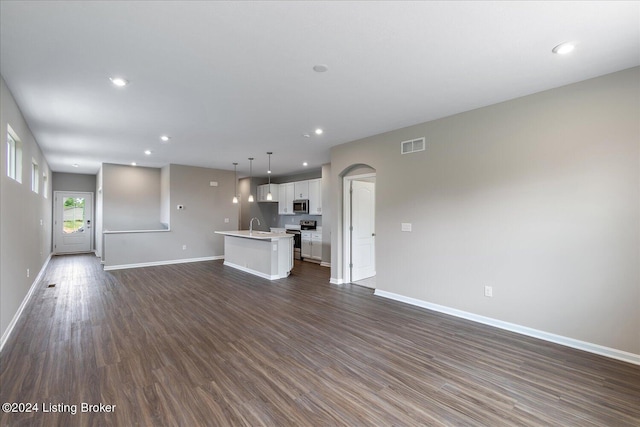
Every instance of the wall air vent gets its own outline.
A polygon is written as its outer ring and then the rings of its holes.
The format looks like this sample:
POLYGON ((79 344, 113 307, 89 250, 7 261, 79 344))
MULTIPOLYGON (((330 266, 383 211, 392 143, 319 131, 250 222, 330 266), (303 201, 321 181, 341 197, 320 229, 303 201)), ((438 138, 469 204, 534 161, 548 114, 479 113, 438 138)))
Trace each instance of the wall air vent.
POLYGON ((425 137, 421 137, 423 138, 419 138, 411 140, 401 142, 401 154, 406 154, 413 153, 425 150, 425 137))

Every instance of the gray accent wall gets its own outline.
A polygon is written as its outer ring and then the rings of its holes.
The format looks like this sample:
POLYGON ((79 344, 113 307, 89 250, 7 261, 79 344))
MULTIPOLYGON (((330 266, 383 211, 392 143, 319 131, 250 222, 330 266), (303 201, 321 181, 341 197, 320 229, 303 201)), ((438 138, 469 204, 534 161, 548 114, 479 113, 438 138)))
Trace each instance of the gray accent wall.
POLYGON ((160 178, 161 189, 160 187, 161 195, 160 220, 161 224, 167 228, 169 228, 171 216, 170 207, 171 203, 170 190, 170 164, 161 169, 160 178))
POLYGON ((103 175, 102 166, 101 166, 96 176, 95 203, 96 208, 94 214, 95 218, 94 229, 95 237, 94 239, 96 256, 102 259, 103 249, 103 202, 102 179, 103 175))
MULTIPOLYGON (((169 230, 151 232, 143 230, 135 230, 131 233, 104 234, 104 267, 154 263, 175 262, 182 260, 195 260, 205 258, 220 257, 224 255, 224 237, 213 233, 218 230, 238 230, 239 214, 239 206, 232 203, 234 191, 234 171, 229 171, 171 164, 163 174, 169 180, 170 216, 169 230), (211 181, 218 182, 217 186, 210 186, 211 181), (177 210, 177 205, 183 205, 185 209, 177 210)), ((121 168, 117 170, 124 175, 112 180, 110 185, 127 185, 129 174, 121 168)), ((160 222, 160 195, 161 179, 158 171, 157 189, 158 193, 158 205, 156 221, 160 222)), ((114 191, 122 191, 115 188, 108 188, 106 178, 103 184, 106 205, 106 195, 114 191)), ((105 209, 104 215, 105 229, 109 219, 105 209)), ((116 217, 124 214, 116 212, 116 217)))
POLYGON ((288 175, 277 176, 272 178, 272 183, 283 183, 299 181, 314 179, 321 178, 322 176, 322 169, 314 169, 309 171, 296 174, 288 175))
POLYGON ((322 254, 322 263, 328 266, 331 262, 331 245, 332 223, 332 215, 331 194, 335 190, 331 188, 331 164, 326 164, 322 166, 322 211, 323 215, 321 217, 323 245, 322 254))
POLYGON ((95 193, 96 189, 96 175, 80 174, 53 172, 52 181, 52 187, 53 191, 89 192, 95 193))
POLYGON ((240 213, 240 221, 238 225, 238 229, 249 229, 249 223, 251 219, 255 217, 260 221, 260 226, 254 220, 254 230, 269 231, 270 227, 274 227, 278 226, 278 202, 257 202, 257 186, 268 183, 266 178, 252 178, 254 179, 246 178, 239 179, 238 186, 240 213), (248 199, 250 188, 255 201, 249 204, 248 199))
POLYGON ((342 279, 342 177, 354 164, 368 165, 376 170, 376 287, 380 290, 626 352, 640 355, 640 68, 635 68, 337 146, 331 150, 332 225, 332 280, 342 279), (427 150, 401 156, 400 142, 425 136, 427 150), (484 285, 493 286, 493 298, 483 296, 484 285), (401 232, 401 223, 412 223, 412 232, 401 232))
POLYGON ((161 229, 161 178, 160 169, 144 167, 109 164, 103 164, 102 169, 103 204, 103 230, 109 231, 161 229))
POLYGON ((3 343, 7 336, 8 330, 40 271, 51 253, 52 241, 52 188, 51 183, 52 173, 40 148, 33 136, 3 78, 0 77, 0 179, 0 331, 3 343), (22 183, 17 182, 7 176, 7 125, 11 126, 22 142, 22 183), (40 177, 39 193, 31 192, 31 169, 32 159, 36 161, 39 167, 40 177), (44 174, 48 182, 45 186, 44 174), (30 274, 27 278, 27 268, 30 274))

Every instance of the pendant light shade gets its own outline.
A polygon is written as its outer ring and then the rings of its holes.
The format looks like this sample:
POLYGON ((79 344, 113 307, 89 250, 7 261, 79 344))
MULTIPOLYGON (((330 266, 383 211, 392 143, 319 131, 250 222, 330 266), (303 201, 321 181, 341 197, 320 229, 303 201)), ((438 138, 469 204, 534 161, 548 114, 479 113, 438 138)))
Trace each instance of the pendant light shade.
POLYGON ((267 174, 268 172, 269 178, 269 184, 268 188, 269 190, 267 194, 266 198, 268 201, 272 201, 273 200, 273 196, 272 196, 270 184, 271 170, 271 164, 270 166, 272 152, 267 152, 267 153, 269 157, 269 164, 267 174))
POLYGON ((236 162, 233 163, 234 167, 234 196, 232 201, 235 205, 236 204, 238 203, 237 188, 237 167, 238 163, 236 162))
POLYGON ((252 188, 252 160, 253 162, 254 158, 248 158, 250 162, 250 176, 249 189, 249 193, 248 202, 252 203, 253 201, 254 203, 254 196, 253 196, 251 188, 252 188))

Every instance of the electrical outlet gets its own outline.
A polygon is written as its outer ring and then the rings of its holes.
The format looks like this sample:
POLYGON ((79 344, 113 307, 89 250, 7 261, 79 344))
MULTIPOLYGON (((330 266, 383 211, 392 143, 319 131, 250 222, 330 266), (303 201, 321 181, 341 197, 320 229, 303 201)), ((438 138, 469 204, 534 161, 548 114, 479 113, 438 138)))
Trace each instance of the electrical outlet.
POLYGON ((484 289, 484 293, 485 297, 492 297, 493 295, 493 291, 492 286, 485 286, 484 289))
POLYGON ((28 267, 26 271, 27 278, 31 277, 30 276, 30 270, 28 267))
POLYGON ((187 249, 187 245, 186 244, 182 246, 182 249, 185 250, 187 249))
POLYGON ((224 223, 229 223, 230 221, 230 219, 228 218, 224 218, 224 223))

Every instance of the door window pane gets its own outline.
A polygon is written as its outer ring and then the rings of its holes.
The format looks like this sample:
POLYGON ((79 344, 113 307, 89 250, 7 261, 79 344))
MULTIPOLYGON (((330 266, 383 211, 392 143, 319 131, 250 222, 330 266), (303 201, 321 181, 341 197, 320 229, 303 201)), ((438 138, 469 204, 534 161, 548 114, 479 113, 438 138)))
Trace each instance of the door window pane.
POLYGON ((81 233, 85 231, 84 225, 85 219, 85 198, 67 198, 64 200, 63 221, 63 230, 65 234, 77 233, 81 233))

